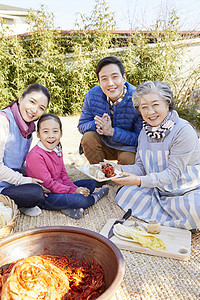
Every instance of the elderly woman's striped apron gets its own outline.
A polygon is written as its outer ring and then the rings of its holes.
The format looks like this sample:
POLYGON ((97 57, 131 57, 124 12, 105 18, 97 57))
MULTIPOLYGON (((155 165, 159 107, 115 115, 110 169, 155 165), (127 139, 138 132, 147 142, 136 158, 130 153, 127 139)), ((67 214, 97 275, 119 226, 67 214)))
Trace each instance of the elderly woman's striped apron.
MULTIPOLYGON (((196 228, 200 228, 200 165, 193 166, 189 165, 183 173, 180 179, 173 183, 159 188, 149 188, 134 186, 125 186, 121 188, 117 194, 116 199, 117 204, 124 210, 127 211, 130 207, 133 211, 132 215, 145 220, 156 219, 163 225, 188 229, 196 228)), ((174 127, 169 135, 165 138, 163 142, 153 143, 148 143, 145 131, 141 132, 142 148, 138 146, 139 155, 144 167, 146 174, 149 174, 155 172, 160 172, 166 168, 168 164, 168 158, 171 144, 176 130, 182 126, 182 122, 178 122, 174 127)))

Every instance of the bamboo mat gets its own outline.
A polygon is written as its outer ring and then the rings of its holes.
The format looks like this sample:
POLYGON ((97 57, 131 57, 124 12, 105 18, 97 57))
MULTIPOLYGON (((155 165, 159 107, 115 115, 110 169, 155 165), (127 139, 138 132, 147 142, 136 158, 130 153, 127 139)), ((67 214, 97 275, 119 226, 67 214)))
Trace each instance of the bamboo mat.
MULTIPOLYGON (((124 257, 126 266, 124 280, 111 300, 152 300, 156 299, 171 300, 192 299, 190 300, 200 299, 200 233, 192 234, 192 239, 191 256, 189 261, 181 261, 173 259, 159 257, 123 250, 121 251, 124 257)), ((80 227, 99 232, 106 223, 109 218, 119 218, 124 214, 123 210, 114 202, 117 186, 113 183, 107 185, 110 188, 108 196, 100 200, 93 206, 85 210, 83 219, 78 220, 72 219, 59 212, 43 210, 42 214, 36 217, 29 217, 21 214, 17 226, 16 231, 26 230, 32 228, 46 226, 71 226, 80 227)), ((71 180, 76 180, 79 178, 86 178, 77 170, 72 166, 67 166, 67 170, 71 180)))

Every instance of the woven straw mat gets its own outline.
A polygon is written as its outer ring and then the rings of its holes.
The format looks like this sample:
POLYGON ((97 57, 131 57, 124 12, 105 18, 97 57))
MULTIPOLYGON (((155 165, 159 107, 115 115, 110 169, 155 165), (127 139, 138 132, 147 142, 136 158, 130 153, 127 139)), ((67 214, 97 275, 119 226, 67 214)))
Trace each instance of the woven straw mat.
MULTIPOLYGON (((124 300, 128 299, 145 300, 161 299, 165 300, 169 299, 173 300, 178 299, 178 300, 185 299, 189 300, 200 299, 200 259, 199 255, 200 251, 200 232, 192 235, 191 259, 187 261, 182 261, 137 253, 125 250, 121 250, 125 260, 126 267, 124 279, 121 285, 111 300, 124 300)), ((93 206, 85 210, 83 218, 78 220, 70 218, 59 212, 43 210, 42 214, 36 217, 29 217, 21 214, 17 226, 17 231, 25 230, 32 228, 46 226, 71 226, 80 227, 95 231, 100 232, 102 228, 110 218, 119 218, 125 213, 114 201, 117 188, 117 185, 109 182, 108 187, 110 188, 108 196, 99 201, 93 206)), ((86 177, 73 167, 68 165, 67 170, 71 180, 75 180, 86 177)))
POLYGON ((7 225, 0 229, 0 238, 6 237, 8 235, 14 232, 16 228, 17 219, 19 215, 19 211, 17 206, 14 201, 7 196, 5 196, 1 194, 0 197, 0 202, 2 202, 5 206, 9 206, 12 210, 13 215, 11 220, 10 221, 7 225))

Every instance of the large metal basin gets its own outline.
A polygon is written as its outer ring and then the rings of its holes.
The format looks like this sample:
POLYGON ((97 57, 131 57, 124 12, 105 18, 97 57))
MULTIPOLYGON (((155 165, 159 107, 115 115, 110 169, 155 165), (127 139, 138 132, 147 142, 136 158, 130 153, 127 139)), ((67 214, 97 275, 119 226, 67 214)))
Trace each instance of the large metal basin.
POLYGON ((30 256, 42 254, 51 254, 58 255, 67 254, 73 250, 77 255, 78 258, 83 259, 90 262, 93 258, 95 262, 100 264, 104 271, 105 283, 105 291, 98 299, 105 300, 110 299, 117 289, 122 281, 125 269, 124 259, 119 249, 110 241, 108 239, 97 233, 89 230, 75 227, 61 226, 50 226, 46 227, 41 227, 15 233, 0 240, 0 266, 3 266, 21 258, 25 258, 30 256))

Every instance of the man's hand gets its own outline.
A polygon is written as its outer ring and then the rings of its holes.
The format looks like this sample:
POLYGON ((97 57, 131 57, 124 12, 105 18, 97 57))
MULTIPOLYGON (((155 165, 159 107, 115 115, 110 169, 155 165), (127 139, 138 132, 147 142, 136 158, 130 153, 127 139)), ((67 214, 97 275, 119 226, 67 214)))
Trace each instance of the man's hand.
POLYGON ((96 116, 94 118, 97 130, 97 133, 101 135, 112 136, 113 136, 114 132, 114 128, 112 127, 112 123, 110 117, 107 113, 104 113, 104 115, 102 117, 96 116))

